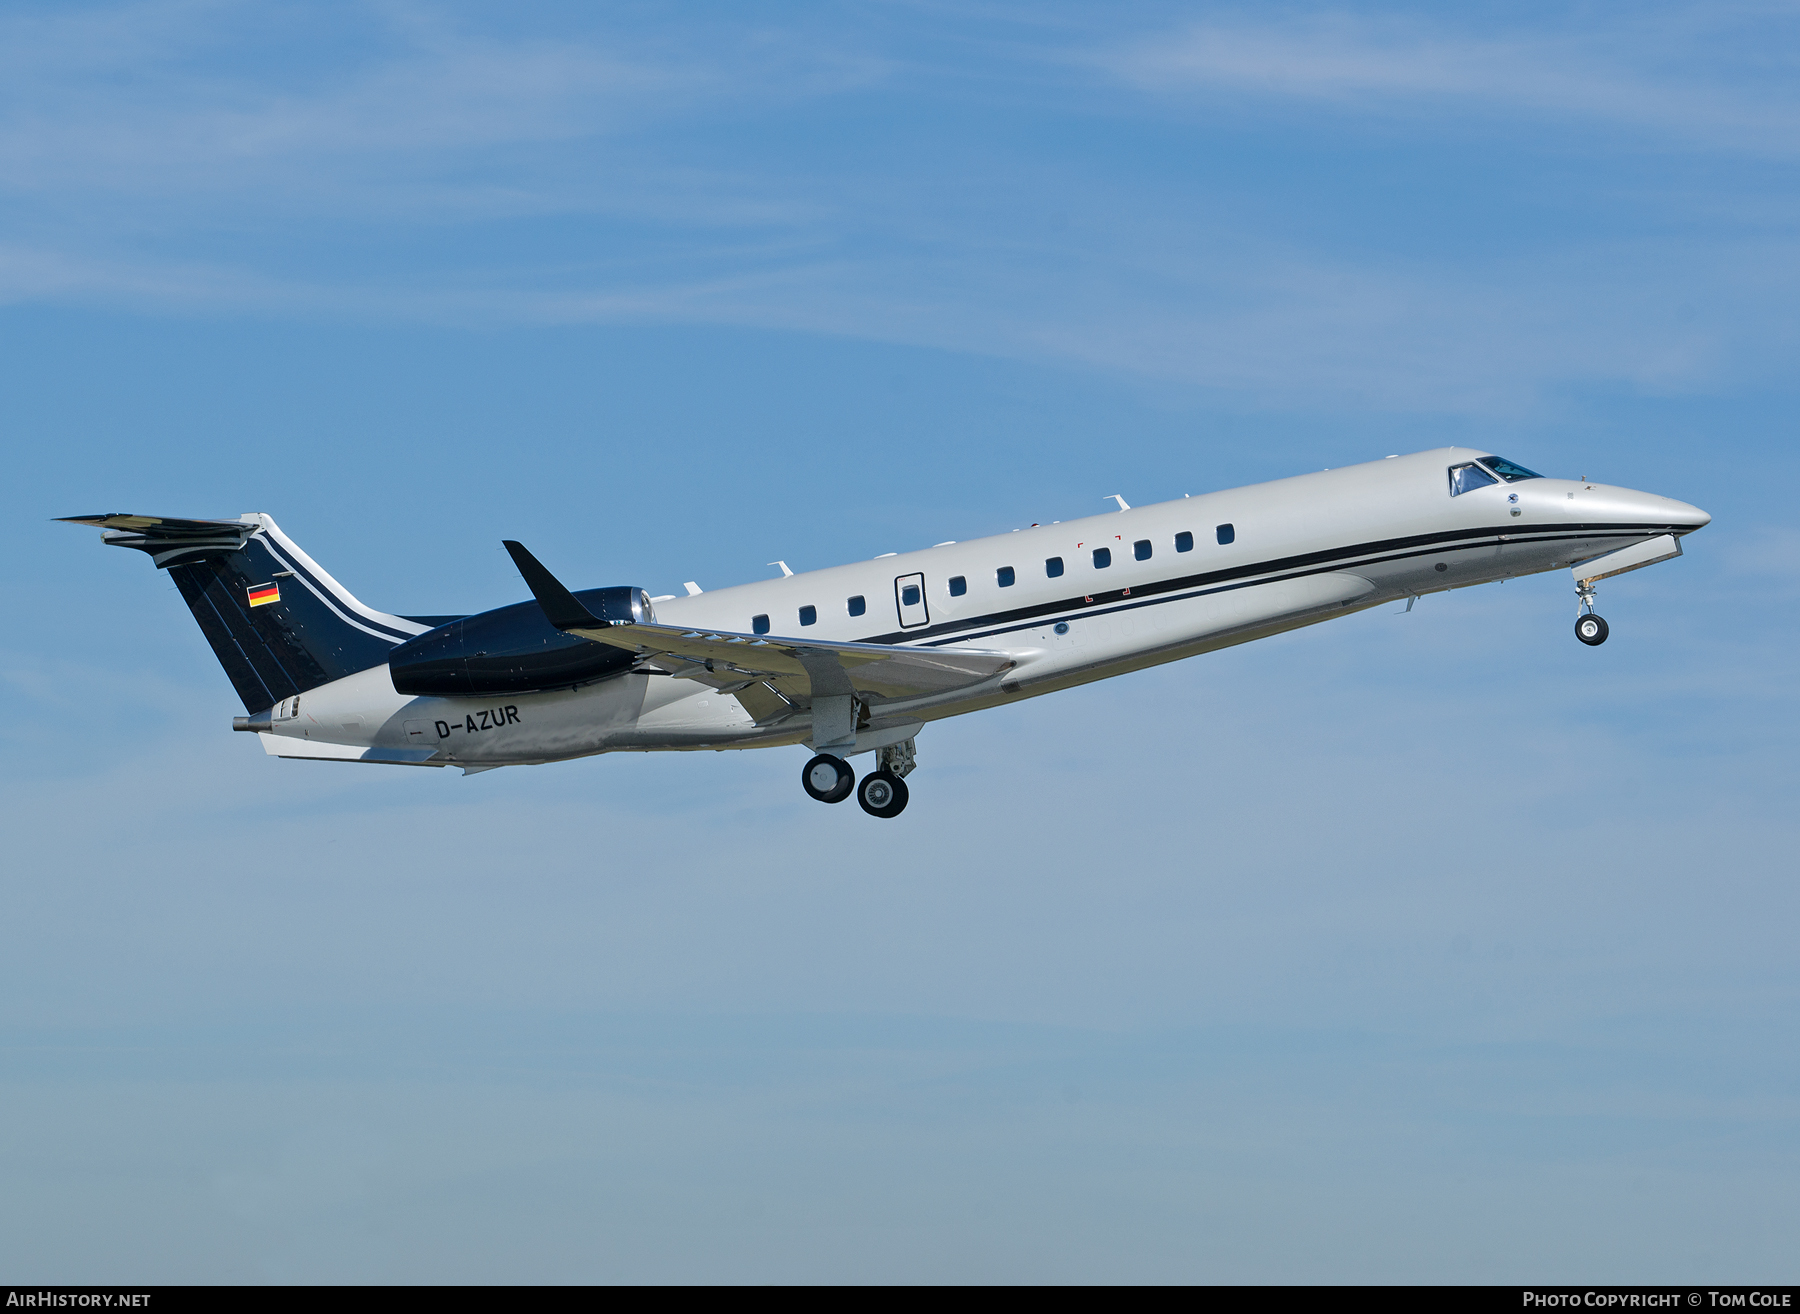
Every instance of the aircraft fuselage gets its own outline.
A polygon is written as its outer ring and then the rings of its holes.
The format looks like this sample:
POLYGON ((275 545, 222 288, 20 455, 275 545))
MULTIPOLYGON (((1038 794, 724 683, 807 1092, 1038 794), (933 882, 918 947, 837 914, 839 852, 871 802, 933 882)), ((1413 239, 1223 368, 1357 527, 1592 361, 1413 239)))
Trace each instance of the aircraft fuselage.
MULTIPOLYGON (((681 597, 656 599, 654 620, 666 626, 774 639, 987 650, 1006 654, 1012 666, 980 684, 943 693, 864 701, 852 753, 901 743, 927 722, 1179 659, 1406 598, 1553 570, 1666 535, 1678 537, 1708 522, 1705 512, 1670 498, 1588 482, 1536 477, 1488 482, 1453 495, 1455 468, 1483 457, 1479 450, 1448 448, 1361 464, 681 597)), ((258 727, 272 753, 485 768, 610 752, 744 748, 813 742, 810 709, 755 689, 734 693, 662 673, 624 672, 573 687, 500 696, 410 697, 397 693, 386 666, 377 666, 308 690, 258 727)))

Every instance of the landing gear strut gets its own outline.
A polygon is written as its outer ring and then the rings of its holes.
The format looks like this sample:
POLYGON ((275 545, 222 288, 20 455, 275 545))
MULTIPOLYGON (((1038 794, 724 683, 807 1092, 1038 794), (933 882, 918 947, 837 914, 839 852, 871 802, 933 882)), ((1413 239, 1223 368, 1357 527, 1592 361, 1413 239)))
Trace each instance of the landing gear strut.
POLYGON ((900 778, 907 776, 916 766, 916 738, 909 738, 899 743, 879 749, 876 754, 878 767, 900 778))
POLYGON ((1598 646, 1606 641, 1609 631, 1606 621, 1593 611, 1595 592, 1592 581, 1582 581, 1577 584, 1578 607, 1586 610, 1578 613, 1575 629, 1577 639, 1588 646, 1598 646))

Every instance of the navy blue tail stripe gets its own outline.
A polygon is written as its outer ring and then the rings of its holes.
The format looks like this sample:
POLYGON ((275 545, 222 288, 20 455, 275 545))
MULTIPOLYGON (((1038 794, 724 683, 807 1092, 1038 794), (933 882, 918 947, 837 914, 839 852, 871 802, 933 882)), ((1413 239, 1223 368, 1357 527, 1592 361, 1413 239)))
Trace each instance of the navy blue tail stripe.
POLYGON ((271 557, 313 589, 344 621, 397 645, 414 636, 410 632, 402 631, 385 622, 371 619, 351 606, 339 592, 331 588, 282 551, 271 535, 266 533, 257 536, 271 557))

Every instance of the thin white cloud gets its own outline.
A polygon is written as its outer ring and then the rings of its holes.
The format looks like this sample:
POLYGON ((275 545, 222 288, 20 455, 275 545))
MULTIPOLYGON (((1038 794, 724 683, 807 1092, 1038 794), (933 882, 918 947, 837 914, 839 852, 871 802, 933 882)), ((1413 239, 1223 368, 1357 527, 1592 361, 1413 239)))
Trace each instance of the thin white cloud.
POLYGON ((694 323, 822 333, 1050 363, 1209 388, 1281 404, 1488 415, 1527 411, 1560 389, 1600 384, 1666 395, 1781 371, 1798 343, 1789 304, 1800 292, 1800 272, 1788 251, 1767 245, 1698 254, 1665 243, 1580 251, 1460 269, 1423 261, 1331 260, 1277 244, 1210 232, 1184 248, 1160 244, 1131 260, 1098 257, 1069 246, 1031 260, 988 261, 960 250, 865 257, 782 241, 685 250, 681 259, 544 271, 298 277, 208 261, 73 257, 54 248, 0 245, 0 302, 59 301, 195 313, 265 313, 472 325, 694 323), (1684 297, 1716 296, 1731 287, 1734 323, 1684 315, 1684 297))
MULTIPOLYGON (((1754 242, 1711 220, 1682 239, 1568 240, 1546 232, 1501 254, 1467 244, 1416 257, 1385 238, 1323 251, 1318 224, 1273 233, 1256 171, 1164 177, 1150 155, 1110 169, 1029 141, 962 151, 956 124, 979 77, 938 99, 919 63, 887 58, 881 38, 775 29, 749 38, 687 28, 572 32, 558 39, 468 31, 423 10, 383 10, 331 46, 284 53, 296 15, 238 5, 158 4, 0 22, 0 300, 129 305, 145 311, 335 315, 461 323, 686 322, 792 329, 1079 365, 1274 398, 1472 412, 1517 408, 1563 385, 1600 382, 1666 392, 1775 368, 1794 344, 1795 258, 1767 225, 1754 242), (918 159, 840 142, 817 149, 852 90, 888 95, 876 121, 922 151, 918 159), (898 125, 915 108, 937 126, 908 139, 898 125), (734 120, 775 108, 750 134, 734 120)), ((1467 103, 1650 123, 1780 123, 1784 97, 1661 92, 1643 33, 1597 60, 1593 38, 1475 36, 1388 21, 1330 18, 1194 26, 1166 40, 1100 48, 1108 74, 1157 93, 1251 92, 1338 106, 1467 103)), ((1117 114, 1118 100, 1043 48, 1016 45, 980 70, 1061 76, 1056 113, 1117 114)), ((1006 83, 1007 113, 1020 111, 1018 80, 1006 83)))
POLYGON ((1203 23, 1113 45, 1093 58, 1111 75, 1141 90, 1167 95, 1225 92, 1305 100, 1369 109, 1411 106, 1535 114, 1629 126, 1713 146, 1788 154, 1800 151, 1800 98, 1794 93, 1796 61, 1783 58, 1772 67, 1751 65, 1741 57, 1724 70, 1704 57, 1705 36, 1690 25, 1615 24, 1609 28, 1488 34, 1413 21, 1341 14, 1203 23))
POLYGON ((373 197, 390 209, 398 192, 414 188, 425 205, 454 188, 462 205, 504 192, 513 206, 529 202, 553 211, 592 203, 597 180, 542 154, 632 136, 659 122, 717 114, 743 99, 805 98, 880 79, 879 61, 798 41, 635 40, 590 31, 560 39, 492 36, 409 11, 403 24, 367 22, 327 56, 283 58, 280 47, 294 18, 279 11, 261 23, 241 5, 156 4, 73 17, 0 20, 0 73, 9 88, 0 98, 0 191, 28 197, 126 194, 142 198, 229 196, 239 203, 261 199, 313 211, 353 208, 373 197))

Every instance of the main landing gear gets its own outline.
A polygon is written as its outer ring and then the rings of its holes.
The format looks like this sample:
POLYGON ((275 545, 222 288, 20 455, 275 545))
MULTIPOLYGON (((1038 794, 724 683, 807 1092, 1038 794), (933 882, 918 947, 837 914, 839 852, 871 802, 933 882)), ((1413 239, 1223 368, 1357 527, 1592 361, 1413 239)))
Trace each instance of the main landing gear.
POLYGON ((820 753, 808 762, 802 773, 803 788, 813 799, 828 803, 838 803, 848 797, 855 783, 855 775, 848 763, 832 755, 820 753))
POLYGON ((1576 637, 1585 645, 1597 646, 1605 642, 1609 633, 1607 622, 1593 611, 1595 591, 1591 582, 1585 581, 1577 584, 1578 608, 1585 608, 1585 612, 1579 613, 1575 626, 1576 637))
POLYGON ((861 808, 872 817, 891 818, 897 816, 906 808, 910 792, 902 777, 913 769, 915 758, 914 741, 908 739, 905 743, 878 750, 878 768, 864 776, 859 785, 851 767, 842 759, 830 754, 819 753, 807 763, 802 772, 802 785, 810 797, 825 803, 840 803, 854 791, 861 808))
POLYGON ((868 815, 884 818, 894 817, 904 810, 909 798, 909 790, 903 780, 883 768, 863 777, 856 791, 859 804, 868 815))

